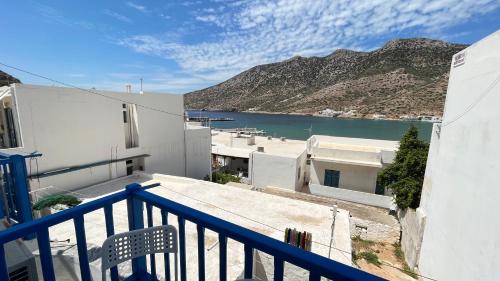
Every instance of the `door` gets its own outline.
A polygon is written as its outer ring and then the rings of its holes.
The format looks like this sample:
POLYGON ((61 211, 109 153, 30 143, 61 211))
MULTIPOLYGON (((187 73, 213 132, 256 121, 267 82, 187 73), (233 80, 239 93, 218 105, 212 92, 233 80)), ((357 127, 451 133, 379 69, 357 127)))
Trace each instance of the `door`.
POLYGON ((16 147, 18 146, 17 141, 17 139, 15 127, 13 113, 11 108, 5 108, 5 113, 7 121, 7 128, 9 144, 9 147, 16 147))
POLYGON ((325 172, 324 185, 334 187, 339 187, 340 171, 334 170, 330 170, 326 169, 325 172))

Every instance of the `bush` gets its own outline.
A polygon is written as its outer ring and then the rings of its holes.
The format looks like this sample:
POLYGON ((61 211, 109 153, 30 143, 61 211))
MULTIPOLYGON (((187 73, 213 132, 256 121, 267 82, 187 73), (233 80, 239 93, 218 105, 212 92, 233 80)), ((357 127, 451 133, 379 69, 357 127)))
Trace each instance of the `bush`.
MULTIPOLYGON (((236 176, 229 174, 221 172, 213 172, 212 175, 212 182, 215 182, 221 184, 225 184, 229 182, 235 182, 240 183, 240 178, 236 176)), ((209 177, 207 174, 204 179, 208 181, 209 181, 209 177)))
POLYGON ((358 259, 363 259, 367 261, 367 262, 375 265, 379 267, 382 265, 382 262, 381 262, 376 254, 372 252, 362 252, 356 255, 357 260, 358 259))
POLYGON ((77 205, 81 203, 81 200, 71 195, 63 194, 56 194, 52 195, 49 195, 44 197, 39 200, 33 205, 33 209, 38 211, 43 209, 45 208, 49 208, 51 207, 59 204, 69 206, 67 207, 72 207, 77 205))
POLYGON ((402 138, 398 152, 396 154, 395 161, 384 169, 379 175, 378 180, 379 185, 389 189, 393 192, 396 204, 399 208, 404 209, 409 207, 415 209, 419 206, 421 193, 425 171, 429 146, 428 144, 418 139, 418 130, 413 125, 402 138))

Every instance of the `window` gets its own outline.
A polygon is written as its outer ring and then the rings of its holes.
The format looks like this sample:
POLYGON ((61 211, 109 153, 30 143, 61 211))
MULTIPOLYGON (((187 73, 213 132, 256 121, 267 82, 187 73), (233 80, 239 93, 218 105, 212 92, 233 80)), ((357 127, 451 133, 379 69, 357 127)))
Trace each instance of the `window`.
POLYGON ((125 140, 126 148, 131 148, 139 146, 139 142, 137 113, 136 104, 122 104, 123 112, 123 118, 125 134, 125 140))
POLYGON ((298 170, 297 180, 298 179, 300 179, 301 175, 301 168, 299 165, 298 170))

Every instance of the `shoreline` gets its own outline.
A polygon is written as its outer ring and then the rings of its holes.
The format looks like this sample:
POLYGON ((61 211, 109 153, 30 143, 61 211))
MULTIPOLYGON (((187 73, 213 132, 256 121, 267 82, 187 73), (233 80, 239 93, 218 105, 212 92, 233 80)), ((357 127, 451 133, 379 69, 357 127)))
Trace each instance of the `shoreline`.
POLYGON ((211 112, 234 113, 238 113, 261 114, 275 115, 292 116, 305 116, 325 118, 339 119, 348 120, 366 120, 379 121, 377 120, 384 121, 397 121, 416 122, 435 123, 439 123, 442 121, 436 122, 424 120, 408 120, 397 118, 391 118, 387 117, 383 118, 376 118, 365 116, 361 117, 355 116, 326 116, 318 114, 304 113, 292 112, 286 113, 288 112, 279 112, 257 111, 235 111, 213 110, 206 110, 186 109, 186 111, 207 112, 211 112))

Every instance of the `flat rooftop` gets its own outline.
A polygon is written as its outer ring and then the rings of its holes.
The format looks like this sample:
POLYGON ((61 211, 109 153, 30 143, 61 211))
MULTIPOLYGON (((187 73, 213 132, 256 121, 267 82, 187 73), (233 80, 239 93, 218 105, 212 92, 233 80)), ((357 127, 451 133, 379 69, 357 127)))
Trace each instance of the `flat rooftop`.
MULTIPOLYGON (((74 195, 89 201, 112 192, 123 190, 124 186, 133 182, 149 184, 158 182, 162 185, 148 190, 153 193, 268 236, 282 241, 285 228, 295 228, 311 232, 313 237, 312 252, 324 256, 328 256, 331 233, 332 217, 331 207, 225 185, 187 178, 155 174, 134 174, 134 175, 75 191, 74 195)), ((349 212, 339 209, 337 213, 331 258, 351 266, 351 244, 349 222, 349 212)), ((85 226, 88 246, 101 246, 105 238, 105 223, 102 209, 85 215, 85 226)), ((207 229, 205 234, 206 280, 215 280, 219 278, 218 263, 219 259, 217 234, 207 229)), ((198 273, 197 240, 196 225, 186 221, 187 272, 189 281, 196 278, 198 273)), ((243 245, 230 239, 227 246, 228 265, 227 263, 228 280, 234 280, 241 276, 244 268, 244 256, 243 245)), ((75 242, 74 225, 71 220, 50 229, 50 239, 58 241, 70 239, 70 244, 75 242)), ((126 203, 122 202, 113 205, 115 233, 128 231, 126 203)), ((156 255, 157 272, 163 279, 163 255, 156 255)), ((160 211, 155 207, 153 214, 154 225, 161 225, 160 211)), ((100 275, 100 262, 98 259, 90 263, 92 271, 100 275)), ((120 272, 130 271, 130 263, 125 263, 120 266, 120 272)), ((177 227, 177 220, 174 215, 169 215, 169 223, 177 227)), ((74 258, 76 251, 74 247, 66 254, 74 258)), ((55 254, 61 255, 61 247, 53 250, 55 254)), ((70 266, 65 265, 64 270, 70 270, 70 266)), ((263 280, 268 280, 263 276, 256 276, 263 280)), ((75 267, 77 275, 79 269, 75 267)))
POLYGON ((382 150, 391 151, 396 151, 399 146, 399 141, 380 140, 374 139, 356 138, 340 137, 320 135, 314 135, 310 138, 313 138, 317 141, 315 146, 321 148, 326 148, 357 151, 378 152, 382 150))
POLYGON ((283 142, 280 138, 273 138, 269 140, 267 137, 259 136, 255 136, 255 144, 251 145, 248 144, 249 135, 243 135, 238 137, 233 132, 233 134, 225 132, 212 131, 212 153, 229 156, 248 158, 250 153, 257 150, 258 147, 264 147, 264 153, 283 156, 298 157, 306 150, 306 141, 285 139, 283 142))

